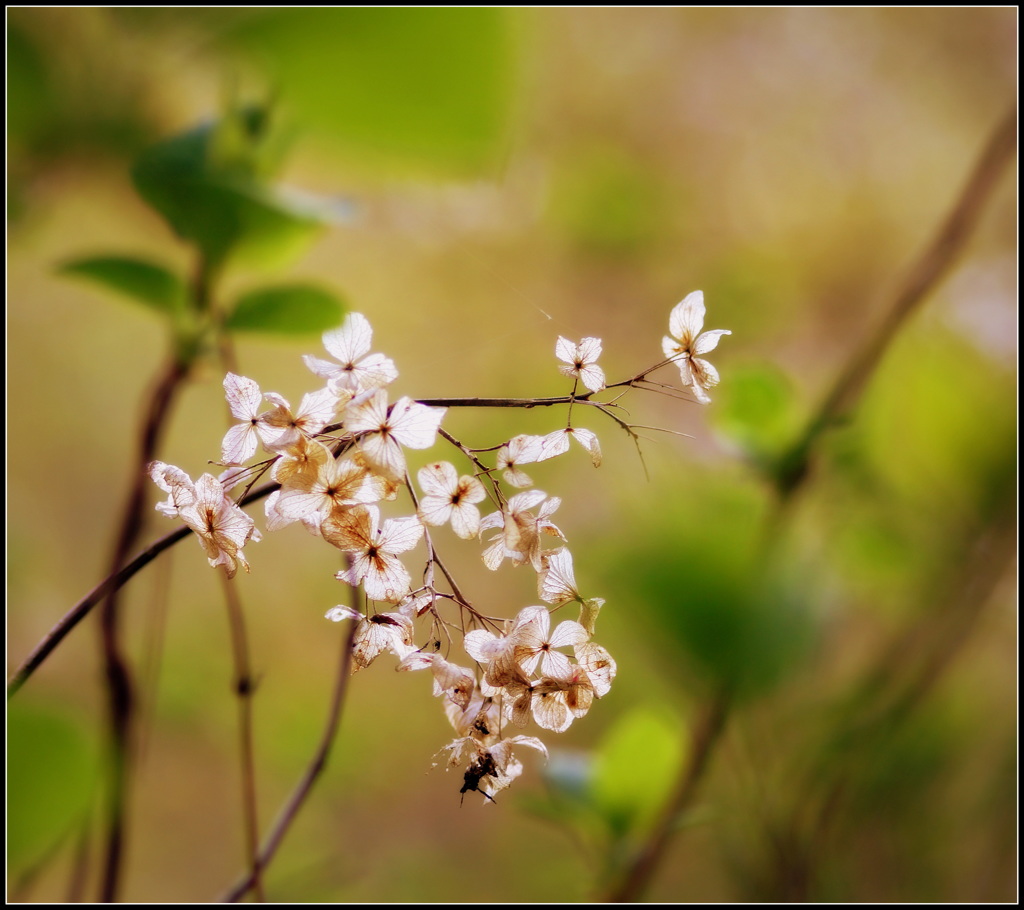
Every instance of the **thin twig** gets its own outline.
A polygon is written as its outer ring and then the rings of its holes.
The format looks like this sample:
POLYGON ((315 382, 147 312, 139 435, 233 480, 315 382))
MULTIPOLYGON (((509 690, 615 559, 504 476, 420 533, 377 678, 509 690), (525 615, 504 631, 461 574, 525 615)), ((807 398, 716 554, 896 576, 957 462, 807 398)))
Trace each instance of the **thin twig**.
POLYGON ((230 626, 234 669, 233 690, 238 700, 238 729, 242 784, 243 821, 246 855, 256 900, 261 903, 265 901, 258 848, 259 844, 258 807, 255 777, 252 700, 255 688, 255 683, 252 676, 244 616, 237 587, 226 575, 222 577, 230 626))
POLYGON ((691 804, 725 724, 729 712, 730 698, 727 692, 721 691, 707 703, 688 743, 688 759, 684 762, 677 783, 656 824, 640 848, 630 859, 618 880, 609 891, 606 902, 628 903, 637 901, 652 878, 668 847, 682 814, 691 804))
MULTIPOLYGON (((107 795, 103 871, 100 887, 100 901, 114 903, 119 886, 124 847, 128 791, 131 779, 135 705, 131 673, 119 640, 120 607, 117 587, 108 590, 101 609, 100 620, 101 641, 108 697, 110 765, 109 790, 107 795)), ((143 527, 147 488, 145 465, 154 458, 174 400, 189 372, 189 365, 174 357, 153 391, 143 424, 132 486, 111 560, 111 574, 119 570, 136 544, 143 527)))
MULTIPOLYGON (((350 621, 347 635, 343 636, 332 700, 321 740, 305 773, 280 814, 265 842, 258 858, 258 868, 265 871, 275 854, 288 830, 320 775, 326 767, 331 747, 338 729, 350 676, 351 656, 355 633, 358 625, 355 621, 350 621)), ((256 878, 251 871, 239 881, 221 898, 221 902, 237 902, 254 886, 256 878)), ((351 555, 346 553, 346 558, 351 570, 351 555)), ((357 589, 353 589, 353 601, 358 597, 357 589)))
POLYGON ((910 269, 880 325, 853 354, 837 378, 833 387, 794 445, 779 461, 775 482, 781 499, 790 498, 806 479, 813 450, 824 431, 840 422, 856 405, 863 391, 900 328, 945 276, 973 233, 1005 170, 1011 163, 1016 150, 1017 115, 1015 106, 1000 123, 987 142, 952 209, 933 239, 910 269))
MULTIPOLYGON (((190 527, 182 526, 161 538, 140 553, 119 571, 105 579, 69 610, 40 641, 11 677, 7 686, 7 699, 14 695, 68 634, 110 591, 123 587, 131 578, 163 552, 192 534, 190 527)), ((239 506, 246 506, 267 496, 280 488, 278 483, 270 483, 248 494, 239 501, 239 506)))

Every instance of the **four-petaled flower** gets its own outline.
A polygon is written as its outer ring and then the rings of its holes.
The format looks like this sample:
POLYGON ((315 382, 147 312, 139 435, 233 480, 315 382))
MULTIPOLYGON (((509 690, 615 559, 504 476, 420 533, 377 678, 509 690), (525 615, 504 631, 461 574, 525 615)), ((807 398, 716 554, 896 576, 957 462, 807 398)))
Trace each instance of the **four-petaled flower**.
POLYGON ((346 619, 356 620, 358 624, 354 634, 352 643, 353 673, 369 666, 384 650, 389 650, 401 659, 413 650, 412 643, 414 628, 412 620, 403 614, 394 612, 377 613, 365 616, 350 608, 337 605, 325 614, 326 618, 336 622, 346 619))
POLYGON ((367 319, 361 314, 350 313, 340 328, 325 332, 322 338, 325 349, 340 362, 330 362, 308 355, 303 358, 308 368, 314 373, 327 379, 329 388, 338 393, 347 392, 353 395, 361 392, 386 386, 396 378, 398 374, 393 362, 382 354, 369 354, 372 340, 372 329, 367 319))
POLYGON ((578 379, 590 392, 597 392, 605 387, 605 376, 603 370, 596 363, 602 352, 601 339, 594 337, 585 337, 578 345, 566 338, 559 336, 555 351, 557 358, 565 364, 559 367, 559 371, 564 375, 578 379))
POLYGON ((425 466, 417 474, 424 495, 419 504, 418 515, 425 524, 437 526, 451 522, 454 531, 460 538, 470 539, 478 533, 481 519, 476 504, 486 498, 486 491, 480 482, 474 477, 467 475, 459 477, 454 466, 446 462, 439 462, 425 466))
POLYGON ((221 482, 209 474, 204 474, 193 484, 187 474, 176 467, 159 462, 149 464, 149 475, 159 487, 170 494, 169 501, 157 505, 157 510, 169 517, 180 517, 196 534, 211 567, 224 566, 228 578, 234 577, 239 563, 249 572, 249 566, 241 550, 249 540, 258 541, 262 538, 252 519, 227 496, 221 482))
POLYGON ((353 554, 352 568, 338 572, 335 577, 355 587, 362 582, 368 599, 398 604, 410 591, 410 574, 396 555, 414 548, 423 534, 423 525, 414 517, 389 519, 380 524, 379 510, 375 505, 356 507, 348 511, 335 511, 321 523, 321 533, 326 540, 338 548, 353 554))
POLYGON ((434 444, 438 428, 446 410, 422 405, 406 397, 400 398, 389 410, 386 391, 380 389, 362 403, 353 407, 345 421, 346 429, 355 434, 361 434, 360 446, 368 461, 389 478, 400 480, 404 477, 406 463, 402 447, 425 449, 434 444))
POLYGON ((683 386, 691 389, 696 399, 704 405, 711 401, 706 391, 719 384, 719 374, 711 364, 700 356, 706 354, 715 349, 721 336, 731 334, 730 330, 713 330, 701 332, 706 311, 702 291, 694 291, 685 297, 670 313, 670 336, 663 337, 663 350, 665 357, 676 362, 679 368, 683 386))

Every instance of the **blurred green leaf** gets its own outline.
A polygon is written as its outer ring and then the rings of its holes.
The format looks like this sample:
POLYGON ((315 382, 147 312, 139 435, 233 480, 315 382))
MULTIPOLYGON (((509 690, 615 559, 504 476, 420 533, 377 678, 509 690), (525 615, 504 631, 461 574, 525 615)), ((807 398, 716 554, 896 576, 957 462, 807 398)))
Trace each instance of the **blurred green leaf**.
POLYGON ((796 434, 801 425, 801 416, 792 385, 786 376, 773 365, 760 365, 735 366, 730 369, 728 380, 716 390, 714 408, 710 410, 710 416, 716 427, 740 445, 757 464, 768 467, 796 434))
POLYGON ((317 286, 298 284, 257 289, 242 296, 233 307, 224 325, 230 331, 263 332, 288 335, 318 333, 340 325, 346 307, 342 300, 329 291, 317 286))
POLYGON ((96 766, 95 750, 81 719, 64 710, 18 702, 9 706, 7 718, 7 816, 8 862, 12 868, 37 860, 71 832, 74 825, 82 819, 91 799, 96 766))
POLYGON ((355 152, 369 153, 371 164, 417 164, 447 172, 475 171, 492 163, 503 135, 510 104, 512 50, 507 11, 495 8, 262 8, 222 23, 220 34, 223 45, 262 65, 298 121, 355 152))
POLYGON ((664 804, 679 774, 684 755, 685 738, 681 724, 649 708, 640 708, 620 717, 595 753, 593 765, 593 801, 614 834, 620 836, 637 833, 651 823, 656 813, 664 804))
POLYGON ((886 480, 887 491, 945 528, 969 520, 989 520, 1015 498, 1017 483, 1017 411, 1008 372, 954 333, 929 331, 923 327, 900 335, 876 376, 858 413, 866 450, 878 475, 886 480))
POLYGON ((608 575, 604 580, 615 598, 629 603, 645 615, 646 638, 672 671, 683 670, 706 681, 714 691, 724 688, 743 698, 764 694, 797 668, 816 637, 817 621, 810 609, 813 591, 803 567, 792 569, 793 579, 769 568, 762 555, 763 502, 757 489, 746 491, 731 483, 719 487, 707 475, 690 478, 690 488, 664 489, 658 497, 658 508, 642 510, 634 517, 635 526, 622 532, 621 540, 632 540, 625 548, 620 542, 610 564, 629 566, 629 573, 608 575))
POLYGON ((185 304, 186 287, 179 277, 162 266, 135 257, 97 256, 73 260, 59 267, 61 274, 85 278, 159 312, 172 313, 185 304))
POLYGON ((7 133, 9 142, 30 145, 34 134, 38 131, 55 105, 52 77, 43 54, 28 31, 15 22, 9 22, 7 32, 7 133))
POLYGON ((306 204, 290 200, 261 181, 280 154, 274 142, 267 138, 266 113, 257 108, 244 108, 229 113, 221 121, 207 124, 161 142, 142 153, 133 168, 133 178, 140 195, 162 215, 181 238, 195 244, 214 267, 222 265, 229 255, 268 265, 282 264, 302 250, 323 227, 323 219, 306 204))

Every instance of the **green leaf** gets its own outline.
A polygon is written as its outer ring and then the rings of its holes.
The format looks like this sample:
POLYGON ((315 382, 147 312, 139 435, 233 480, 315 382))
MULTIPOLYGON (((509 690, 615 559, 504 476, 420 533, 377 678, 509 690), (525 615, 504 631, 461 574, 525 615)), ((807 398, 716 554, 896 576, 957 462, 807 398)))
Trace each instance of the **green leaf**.
POLYGON ((756 463, 766 469, 772 469, 787 443, 795 438, 801 426, 802 416, 792 384, 786 375, 770 364, 738 365, 729 371, 729 381, 716 388, 715 405, 710 415, 716 427, 738 443, 756 463))
POLYGON ((85 278, 159 312, 171 313, 183 306, 186 295, 185 285, 178 276, 162 266, 132 257, 110 256, 96 256, 73 260, 59 267, 61 274, 85 278))
POLYGON ((80 718, 61 708, 17 703, 9 707, 7 719, 7 816, 8 860, 12 867, 21 867, 38 860, 64 838, 71 834, 86 812, 91 798, 96 769, 95 749, 80 718))
POLYGON ((663 712, 640 708, 619 719, 595 754, 593 765, 593 799, 612 831, 620 836, 637 833, 650 824, 658 810, 663 806, 678 776, 684 755, 685 731, 682 725, 663 712))
POLYGON ((153 146, 141 154, 133 169, 133 180, 140 195, 165 218, 178 236, 196 245, 214 268, 221 265, 231 256, 266 265, 280 265, 299 253, 324 226, 325 218, 308 204, 289 199, 264 182, 265 175, 280 155, 266 121, 269 115, 262 109, 250 107, 231 112, 220 121, 198 127, 153 146))
POLYGON ((338 326, 346 309, 344 303, 332 293, 317 286, 297 284, 263 288, 244 294, 236 303, 224 325, 229 331, 258 332, 287 335, 313 334, 338 326))

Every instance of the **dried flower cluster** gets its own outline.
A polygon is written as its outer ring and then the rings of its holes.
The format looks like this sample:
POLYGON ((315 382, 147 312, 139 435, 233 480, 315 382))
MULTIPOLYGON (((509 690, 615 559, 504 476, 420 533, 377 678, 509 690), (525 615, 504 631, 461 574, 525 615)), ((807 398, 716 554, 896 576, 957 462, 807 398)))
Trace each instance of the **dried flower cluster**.
MULTIPOLYGON (((561 500, 536 489, 522 467, 567 453, 573 438, 598 467, 603 456, 595 433, 570 424, 573 403, 594 405, 630 432, 630 427, 613 414, 614 401, 600 403, 591 398, 606 388, 599 338, 587 337, 578 344, 559 336, 555 348, 560 372, 573 380, 566 425, 544 436, 518 435, 499 445, 472 450, 439 428, 447 410, 402 397, 390 404, 387 388, 399 375, 391 359, 371 352, 372 329, 364 316, 351 313, 341 328, 325 333, 322 342, 334 361, 306 356, 307 367, 326 382, 320 390, 305 395, 296 409, 278 393, 262 392, 255 381, 229 372, 223 383, 236 423, 223 438, 220 478, 205 473, 195 483, 179 468, 159 462, 149 465, 150 476, 169 498, 156 507, 164 516, 181 518, 197 535, 211 566, 223 566, 230 579, 240 564, 249 571, 243 548, 261 535, 230 493, 268 473, 278 488, 265 500, 266 530, 273 531, 296 522, 345 554, 347 567, 335 576, 364 593, 364 610, 338 605, 325 614, 329 620, 354 622, 353 671, 366 668, 386 651, 396 656, 398 671, 429 670, 457 738, 442 750, 449 767, 464 767, 463 793, 475 789, 490 800, 523 772, 513 748, 524 746, 546 754, 546 746, 535 736, 508 734, 532 722, 547 731, 563 732, 610 689, 617 667, 608 651, 592 640, 602 599, 584 597, 578 589, 564 533, 552 520, 561 500), (539 599, 549 606, 525 606, 511 621, 483 613, 463 594, 437 554, 430 530, 447 525, 463 540, 480 539, 484 565, 497 572, 507 560, 536 572, 539 599), (419 495, 407 472, 405 450, 432 448, 441 434, 468 466, 465 474, 448 461, 434 461, 417 472, 419 495), (422 541, 426 552, 421 579, 415 583, 405 562, 422 541), (576 602, 580 615, 552 626, 551 613, 576 602), (406 514, 383 518, 380 504, 400 501, 407 499, 406 514), (457 635, 472 669, 448 660, 457 635), (245 468, 260 446, 272 457, 245 468), (459 621, 445 618, 444 604, 454 604, 459 621), (482 516, 479 507, 489 499, 492 509, 482 516), (493 467, 483 463, 488 452, 494 455, 493 467)), ((694 292, 672 311, 663 361, 616 387, 642 387, 650 370, 675 361, 685 387, 703 404, 719 375, 701 356, 714 348, 724 331, 702 332, 704 308, 701 292, 694 292)))

